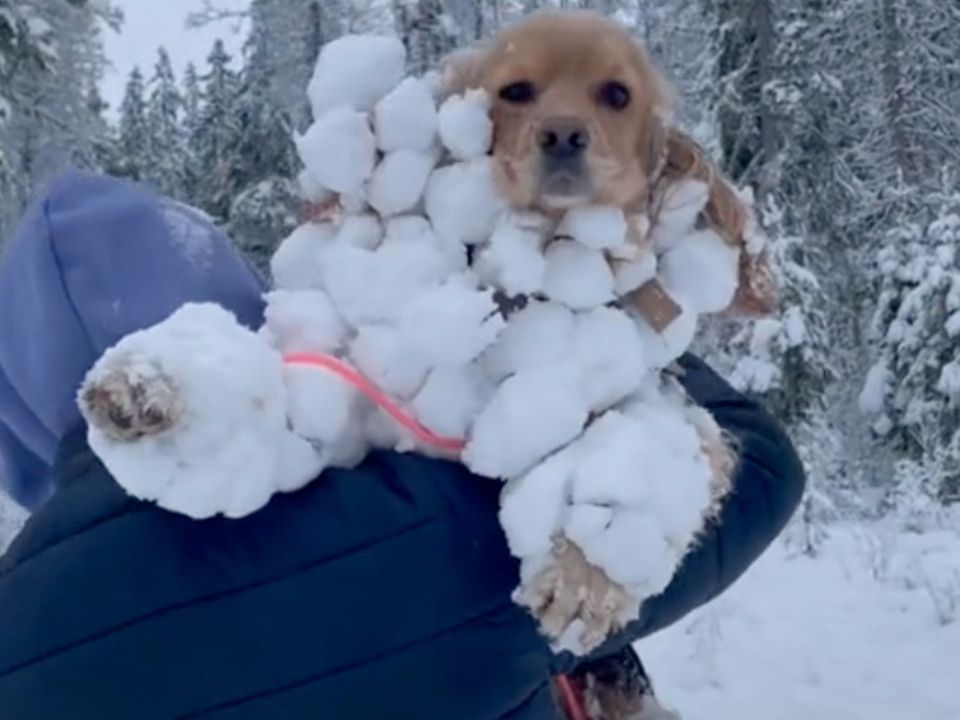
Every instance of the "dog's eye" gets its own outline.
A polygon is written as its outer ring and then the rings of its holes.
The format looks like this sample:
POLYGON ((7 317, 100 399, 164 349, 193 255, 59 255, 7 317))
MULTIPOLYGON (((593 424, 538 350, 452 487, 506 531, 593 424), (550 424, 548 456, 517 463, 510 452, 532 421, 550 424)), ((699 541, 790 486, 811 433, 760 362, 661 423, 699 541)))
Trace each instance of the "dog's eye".
POLYGON ((623 110, 630 104, 631 98, 630 90, 626 86, 619 82, 614 81, 606 83, 602 86, 599 92, 598 99, 600 103, 614 110, 623 110))
POLYGON ((508 102, 518 104, 523 104, 531 102, 535 99, 536 94, 536 90, 533 84, 528 81, 519 81, 503 86, 499 92, 499 97, 508 102))

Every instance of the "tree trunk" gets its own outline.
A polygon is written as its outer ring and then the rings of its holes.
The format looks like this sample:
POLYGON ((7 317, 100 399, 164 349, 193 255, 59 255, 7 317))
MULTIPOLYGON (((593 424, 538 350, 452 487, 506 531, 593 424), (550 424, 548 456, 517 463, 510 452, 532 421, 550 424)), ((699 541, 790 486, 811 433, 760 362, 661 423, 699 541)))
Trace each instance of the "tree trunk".
POLYGON ((885 99, 885 110, 893 157, 898 170, 907 183, 912 184, 919 179, 910 143, 910 135, 905 114, 905 92, 902 67, 903 41, 897 4, 897 0, 880 0, 881 21, 883 42, 882 51, 882 74, 885 99))

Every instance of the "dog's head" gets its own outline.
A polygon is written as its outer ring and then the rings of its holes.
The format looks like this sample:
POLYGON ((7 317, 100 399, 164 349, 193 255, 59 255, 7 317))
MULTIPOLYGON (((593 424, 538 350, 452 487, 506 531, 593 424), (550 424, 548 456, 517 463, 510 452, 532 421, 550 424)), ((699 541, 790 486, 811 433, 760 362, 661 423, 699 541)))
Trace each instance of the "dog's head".
POLYGON ((641 45, 618 25, 596 14, 573 12, 542 12, 505 29, 487 45, 455 55, 447 65, 453 88, 482 87, 488 92, 493 102, 494 140, 493 152, 502 189, 516 207, 554 210, 593 202, 625 207, 644 195, 661 146, 658 115, 667 103, 664 85, 641 45))
MULTIPOLYGON (((444 62, 445 90, 451 95, 472 88, 484 88, 491 97, 494 129, 493 157, 501 190, 515 207, 550 212, 585 204, 611 205, 634 211, 648 211, 647 201, 656 202, 657 188, 684 178, 697 178, 709 184, 709 198, 703 219, 733 245, 745 250, 744 231, 748 210, 692 138, 667 123, 674 97, 639 42, 619 25, 597 14, 574 11, 548 11, 535 14, 501 31, 495 38, 479 46, 455 53, 444 62)), ((768 256, 741 253, 740 285, 731 310, 736 314, 767 315, 776 308, 776 291, 768 256)))

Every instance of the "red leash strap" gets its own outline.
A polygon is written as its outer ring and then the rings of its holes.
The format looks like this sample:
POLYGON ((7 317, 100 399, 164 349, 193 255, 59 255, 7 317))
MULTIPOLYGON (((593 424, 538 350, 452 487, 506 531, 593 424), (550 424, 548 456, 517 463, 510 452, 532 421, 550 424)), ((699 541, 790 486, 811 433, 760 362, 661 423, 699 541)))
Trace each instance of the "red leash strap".
POLYGON ((566 715, 567 720, 591 720, 583 704, 581 696, 575 687, 568 675, 560 675, 555 678, 555 684, 560 698, 561 704, 566 715))
POLYGON ((346 363, 330 355, 314 353, 292 353, 284 357, 284 364, 290 366, 300 366, 326 370, 353 386, 415 437, 420 443, 456 453, 462 452, 466 444, 465 440, 437 435, 424 426, 371 382, 346 363))

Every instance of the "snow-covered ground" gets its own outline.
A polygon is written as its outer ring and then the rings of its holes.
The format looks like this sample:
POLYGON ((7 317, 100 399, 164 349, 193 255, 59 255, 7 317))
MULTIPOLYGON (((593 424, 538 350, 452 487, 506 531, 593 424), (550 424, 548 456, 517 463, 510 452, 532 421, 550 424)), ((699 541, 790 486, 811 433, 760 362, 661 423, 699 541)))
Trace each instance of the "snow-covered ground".
POLYGON ((664 702, 676 708, 685 720, 960 720, 960 688, 956 682, 960 663, 960 525, 955 529, 912 535, 859 526, 834 528, 817 558, 800 555, 779 543, 733 588, 705 610, 643 643, 639 648, 664 702))

